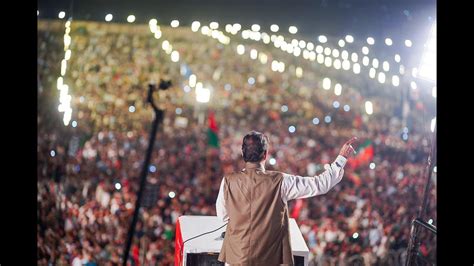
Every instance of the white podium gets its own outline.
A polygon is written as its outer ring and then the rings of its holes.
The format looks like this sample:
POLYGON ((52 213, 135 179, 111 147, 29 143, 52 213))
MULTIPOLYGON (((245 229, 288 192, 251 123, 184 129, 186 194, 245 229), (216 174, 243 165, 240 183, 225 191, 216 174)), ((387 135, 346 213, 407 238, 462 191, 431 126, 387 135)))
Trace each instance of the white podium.
MULTIPOLYGON (((217 258, 223 243, 222 232, 226 232, 226 226, 214 232, 190 240, 183 244, 186 240, 207 232, 215 230, 225 224, 215 216, 180 216, 176 225, 175 255, 175 266, 202 265, 223 265, 218 262, 217 258)), ((289 220, 290 238, 295 265, 296 266, 302 265, 307 266, 308 262, 309 250, 299 229, 295 220, 290 218, 289 220)))

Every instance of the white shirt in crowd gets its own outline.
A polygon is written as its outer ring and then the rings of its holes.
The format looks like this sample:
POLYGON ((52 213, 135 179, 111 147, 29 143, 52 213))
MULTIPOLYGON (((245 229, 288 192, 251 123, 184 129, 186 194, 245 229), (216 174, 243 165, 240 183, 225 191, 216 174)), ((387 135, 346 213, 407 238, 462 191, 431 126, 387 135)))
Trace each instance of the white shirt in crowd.
MULTIPOLYGON (((332 188, 341 181, 344 173, 344 167, 347 161, 345 157, 339 155, 333 163, 325 165, 325 171, 319 175, 306 177, 287 174, 283 173, 283 180, 281 186, 281 193, 282 201, 286 203, 290 200, 311 197, 324 194, 328 192, 332 188)), ((223 195, 225 176, 221 183, 219 193, 216 202, 216 210, 218 218, 224 222, 227 222, 229 218, 225 205, 225 200, 223 195)))

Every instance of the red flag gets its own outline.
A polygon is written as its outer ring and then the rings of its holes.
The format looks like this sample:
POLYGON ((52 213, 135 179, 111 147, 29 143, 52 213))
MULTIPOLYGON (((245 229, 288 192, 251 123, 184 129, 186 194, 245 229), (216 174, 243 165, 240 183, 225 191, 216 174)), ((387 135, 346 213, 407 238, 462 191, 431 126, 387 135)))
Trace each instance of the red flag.
POLYGON ((297 219, 298 218, 303 205, 303 200, 301 199, 297 199, 296 203, 291 214, 291 218, 297 219))

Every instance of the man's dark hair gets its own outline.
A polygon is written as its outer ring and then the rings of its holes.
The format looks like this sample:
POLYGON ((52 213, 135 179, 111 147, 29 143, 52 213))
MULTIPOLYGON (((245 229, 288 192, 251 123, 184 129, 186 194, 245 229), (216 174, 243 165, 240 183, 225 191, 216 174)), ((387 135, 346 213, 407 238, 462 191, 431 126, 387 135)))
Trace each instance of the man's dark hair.
POLYGON ((255 131, 250 131, 243 139, 242 148, 243 158, 245 162, 258 162, 262 161, 269 146, 269 141, 267 136, 262 133, 255 131))

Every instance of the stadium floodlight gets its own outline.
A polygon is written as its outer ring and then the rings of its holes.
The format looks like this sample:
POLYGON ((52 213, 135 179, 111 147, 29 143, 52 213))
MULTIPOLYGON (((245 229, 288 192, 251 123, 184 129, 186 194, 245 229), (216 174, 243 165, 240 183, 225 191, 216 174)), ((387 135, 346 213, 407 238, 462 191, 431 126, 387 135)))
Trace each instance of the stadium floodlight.
POLYGON ((258 51, 255 49, 251 49, 250 54, 251 59, 255 59, 253 60, 257 59, 258 55, 258 51))
POLYGON ((235 23, 234 25, 233 23, 233 28, 235 32, 237 32, 241 30, 241 24, 237 23, 235 23))
POLYGON ((166 40, 162 42, 162 49, 166 51, 167 50, 170 48, 170 44, 169 41, 166 40))
POLYGON ((369 57, 365 56, 364 55, 363 60, 362 62, 364 66, 368 66, 369 65, 369 61, 370 61, 369 57))
POLYGON ((267 33, 263 33, 262 35, 262 39, 265 44, 269 44, 271 40, 271 38, 267 33))
POLYGON ((251 26, 251 30, 256 32, 259 31, 260 31, 260 25, 256 24, 254 24, 251 26))
POLYGON ((374 58, 372 62, 372 66, 376 69, 378 68, 379 64, 379 62, 377 58, 374 58))
POLYGON ((135 21, 136 17, 133 15, 129 15, 127 18, 127 22, 132 23, 135 21))
POLYGON ((323 35, 321 35, 318 37, 318 41, 321 43, 326 43, 327 41, 327 37, 323 35))
POLYGON ((401 60, 401 58, 399 54, 395 54, 394 58, 395 62, 399 63, 401 60))
POLYGON ((299 41, 296 39, 292 39, 291 44, 291 45, 295 47, 299 45, 299 41))
POLYGON ((436 83, 436 26, 436 22, 434 22, 432 26, 429 38, 425 45, 425 49, 422 56, 419 68, 418 75, 421 79, 436 83))
POLYGON ((210 31, 210 28, 208 26, 205 26, 201 27, 201 33, 204 35, 208 35, 210 31))
POLYGON ((289 29, 289 33, 294 34, 296 34, 298 30, 296 26, 290 26, 289 29))
POLYGON ((285 65, 284 62, 279 62, 278 71, 282 73, 283 73, 285 69, 285 65))
POLYGON ((362 48, 362 52, 365 56, 366 55, 369 53, 369 48, 365 46, 363 47, 362 48))
POLYGON ((345 39, 347 43, 352 43, 354 40, 353 36, 351 35, 346 35, 345 39))
POLYGON ((373 114, 373 105, 371 101, 366 101, 365 104, 365 109, 367 114, 369 115, 373 114))
POLYGON ((399 70, 400 74, 403 75, 405 74, 405 67, 402 65, 400 65, 399 70))
POLYGON ((399 85, 399 81, 400 83, 399 77, 397 75, 393 75, 395 76, 392 76, 392 85, 396 87, 400 86, 399 85))
POLYGON ((341 39, 341 40, 338 41, 338 44, 341 48, 345 46, 345 41, 341 39))
POLYGON ((160 39, 162 35, 161 31, 157 31, 159 30, 155 31, 154 36, 156 39, 160 39))
POLYGON ((406 41, 405 39, 405 46, 408 47, 412 47, 412 41, 407 39, 406 41))
POLYGON ((332 58, 330 57, 326 57, 324 63, 326 67, 331 67, 332 63, 332 58))
POLYGON ((301 78, 303 74, 303 69, 301 67, 297 67, 295 71, 297 73, 295 73, 298 78, 301 78))
POLYGON ((244 45, 240 44, 237 46, 237 52, 239 55, 243 55, 245 53, 245 49, 244 45))
POLYGON ((272 71, 276 72, 277 71, 278 71, 279 66, 279 62, 277 60, 273 60, 271 64, 271 67, 272 71))
POLYGON ((324 63, 324 55, 322 54, 318 54, 317 57, 317 62, 320 64, 324 63))
POLYGON ((259 59, 262 64, 266 64, 268 59, 268 56, 266 54, 262 53, 259 54, 259 59))
POLYGON ((323 53, 324 50, 322 46, 321 45, 317 45, 319 46, 316 46, 315 51, 319 54, 323 53))
POLYGON ((369 73, 369 77, 373 79, 374 77, 375 79, 376 74, 376 70, 374 68, 370 68, 369 73))
POLYGON ((57 89, 60 90, 62 89, 63 83, 63 77, 58 77, 57 82, 57 89))
POLYGON ((386 76, 385 78, 385 73, 381 72, 379 72, 378 77, 378 81, 383 84, 384 82, 385 84, 386 76))
POLYGON ((298 44, 301 49, 304 49, 306 46, 306 42, 304 40, 300 40, 298 44))
POLYGON ((179 26, 179 24, 180 24, 178 20, 172 20, 170 24, 171 26, 171 27, 175 28, 179 26))
POLYGON ((270 30, 273 32, 278 32, 279 28, 279 26, 275 24, 273 24, 270 26, 270 30))
POLYGON ((349 70, 350 68, 350 61, 346 60, 343 60, 342 64, 342 68, 345 70, 349 70))
POLYGON ((388 46, 390 46, 394 43, 393 42, 391 38, 387 38, 385 40, 385 44, 388 46))
POLYGON ((327 46, 324 50, 324 54, 327 56, 331 55, 331 49, 328 47, 327 46))
POLYGON ((105 17, 105 21, 109 22, 112 21, 113 17, 113 15, 111 14, 107 14, 105 17))
POLYGON ((373 37, 368 37, 367 39, 367 43, 370 45, 374 45, 375 41, 373 37))
POLYGON ((356 74, 360 74, 360 68, 361 70, 360 65, 359 63, 354 63, 353 66, 353 72, 356 74))
POLYGON ((178 62, 179 60, 179 52, 177 51, 173 51, 171 54, 171 60, 174 62, 178 62))
POLYGON ((349 53, 345 50, 344 49, 341 53, 341 58, 344 60, 348 60, 349 56, 349 53))
POLYGON ((150 19, 149 24, 150 25, 157 25, 157 20, 155 19, 150 19))
POLYGON ((67 62, 64 58, 61 62, 61 76, 64 76, 66 72, 67 66, 67 62))
POLYGON ((64 11, 60 11, 58 15, 59 20, 60 19, 63 19, 65 16, 65 12, 64 11))
POLYGON ((211 22, 209 25, 210 28, 216 30, 214 29, 218 29, 219 25, 217 22, 211 22))
POLYGON ((300 56, 301 52, 301 49, 299 47, 295 47, 293 53, 294 56, 300 56))
POLYGON ((67 50, 66 50, 65 54, 65 58, 63 59, 68 60, 71 58, 71 50, 69 49, 67 50))
POLYGON ((208 103, 210 99, 210 90, 201 86, 196 86, 196 101, 202 103, 208 103))
POLYGON ((324 77, 323 82, 322 86, 323 84, 323 89, 328 90, 330 89, 331 85, 331 80, 329 78, 325 78, 324 77))
POLYGON ((351 54, 351 59, 354 63, 358 61, 358 54, 354 52, 351 54))

